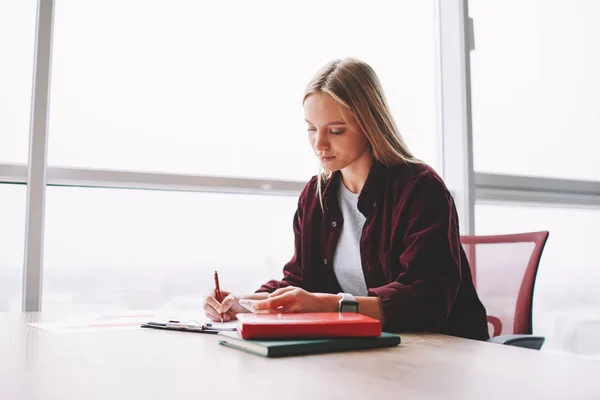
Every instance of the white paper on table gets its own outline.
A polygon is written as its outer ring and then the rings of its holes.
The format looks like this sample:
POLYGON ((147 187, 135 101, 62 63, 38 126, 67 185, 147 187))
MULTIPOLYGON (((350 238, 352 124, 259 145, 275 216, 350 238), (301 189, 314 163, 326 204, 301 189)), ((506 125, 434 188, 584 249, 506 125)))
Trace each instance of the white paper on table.
MULTIPOLYGON (((182 315, 172 312, 168 314, 163 312, 143 311, 119 311, 114 312, 87 314, 83 314, 71 317, 65 321, 28 323, 31 326, 58 334, 88 333, 99 332, 122 331, 142 329, 139 325, 151 321, 161 321, 176 320, 187 321, 182 315)), ((204 317, 200 321, 205 322, 204 317)))

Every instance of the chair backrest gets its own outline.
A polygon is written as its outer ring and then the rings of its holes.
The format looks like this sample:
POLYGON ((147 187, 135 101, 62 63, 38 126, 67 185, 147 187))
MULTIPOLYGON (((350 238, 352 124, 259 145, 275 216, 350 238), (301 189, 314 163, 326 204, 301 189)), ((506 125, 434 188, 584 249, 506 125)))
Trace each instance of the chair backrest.
POLYGON ((548 231, 487 236, 461 236, 461 242, 469 261, 475 287, 482 302, 486 308, 488 316, 488 322, 493 326, 492 337, 502 334, 532 334, 532 306, 535 281, 540 260, 549 233, 548 231))

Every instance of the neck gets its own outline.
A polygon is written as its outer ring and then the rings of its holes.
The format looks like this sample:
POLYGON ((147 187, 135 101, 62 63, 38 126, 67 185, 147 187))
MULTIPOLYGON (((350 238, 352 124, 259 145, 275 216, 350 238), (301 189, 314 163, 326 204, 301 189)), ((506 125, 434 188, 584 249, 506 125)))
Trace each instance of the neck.
POLYGON ((371 151, 367 149, 361 157, 348 166, 341 170, 342 180, 343 183, 347 189, 356 194, 360 193, 366 181, 373 163, 373 157, 371 151))

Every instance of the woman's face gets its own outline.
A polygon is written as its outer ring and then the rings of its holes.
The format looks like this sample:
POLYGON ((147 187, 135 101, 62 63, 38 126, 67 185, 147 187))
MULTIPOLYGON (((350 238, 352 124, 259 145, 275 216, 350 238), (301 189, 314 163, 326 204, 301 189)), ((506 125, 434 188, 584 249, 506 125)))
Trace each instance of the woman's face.
POLYGON ((368 140, 359 127, 353 115, 327 94, 311 94, 306 99, 304 103, 305 119, 308 125, 308 134, 310 143, 315 153, 319 159, 324 169, 331 172, 343 169, 351 165, 360 158, 370 154, 370 146, 368 140))

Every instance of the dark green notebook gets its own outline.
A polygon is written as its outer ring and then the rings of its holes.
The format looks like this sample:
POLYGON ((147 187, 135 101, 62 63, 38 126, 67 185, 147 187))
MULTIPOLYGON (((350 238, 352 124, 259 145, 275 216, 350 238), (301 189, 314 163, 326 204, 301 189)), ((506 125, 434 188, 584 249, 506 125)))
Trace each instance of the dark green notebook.
POLYGON ((366 349, 397 346, 401 341, 400 336, 384 332, 380 337, 355 337, 333 338, 313 339, 291 340, 250 340, 242 339, 237 332, 219 332, 218 335, 220 337, 219 344, 247 352, 267 357, 277 357, 306 354, 334 352, 349 350, 366 349))

